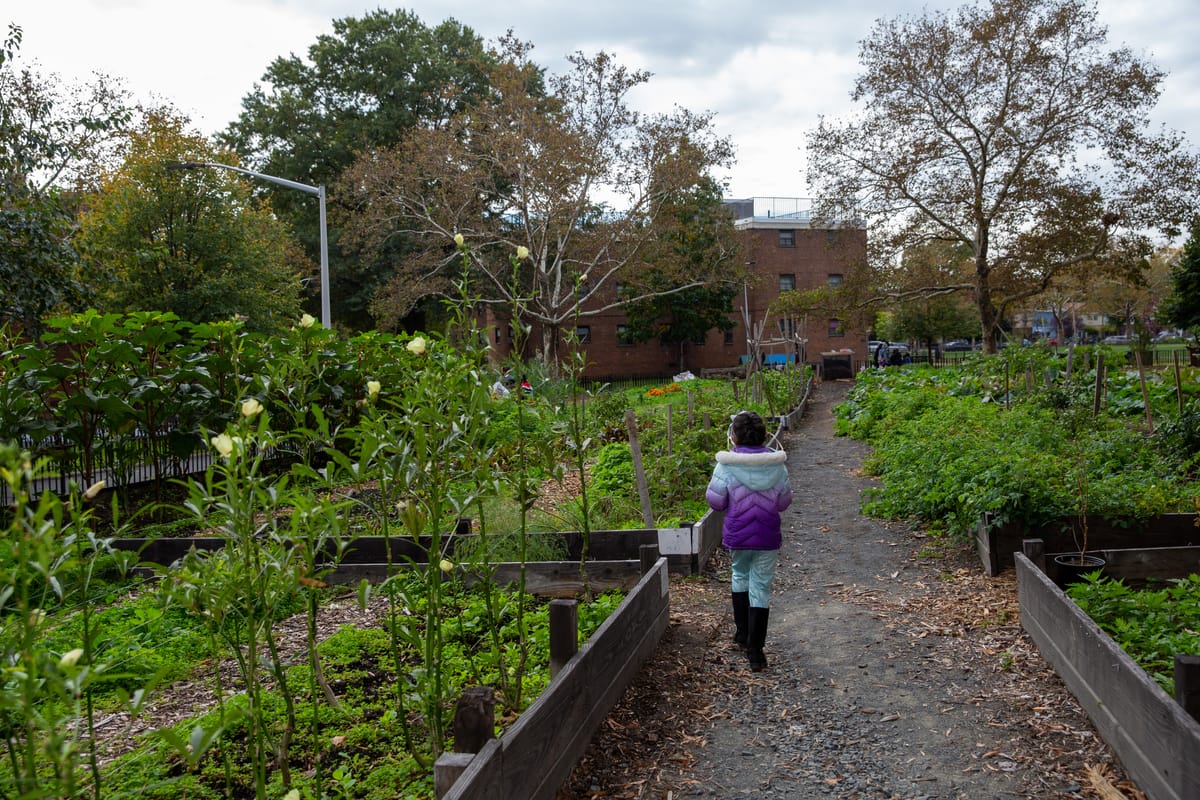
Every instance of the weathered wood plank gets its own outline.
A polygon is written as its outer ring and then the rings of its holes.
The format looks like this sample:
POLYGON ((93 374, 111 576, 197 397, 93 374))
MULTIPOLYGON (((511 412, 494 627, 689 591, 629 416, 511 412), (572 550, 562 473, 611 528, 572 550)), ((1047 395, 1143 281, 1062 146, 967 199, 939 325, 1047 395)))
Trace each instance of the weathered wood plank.
MULTIPOLYGON (((1200 546, 1168 547, 1141 549, 1089 549, 1090 554, 1097 555, 1105 560, 1104 573, 1107 577, 1121 580, 1132 587, 1139 587, 1152 580, 1162 581, 1179 578, 1192 573, 1200 573, 1200 546)), ((1046 555, 1047 562, 1051 562, 1054 556, 1063 553, 1055 553, 1046 555)))
MULTIPOLYGON (((530 562, 525 565, 525 587, 530 593, 553 598, 569 598, 578 596, 582 590, 581 574, 578 562, 530 562)), ((641 578, 640 561, 586 562, 586 575, 591 589, 596 592, 613 590, 630 591, 641 578)), ((332 585, 357 583, 364 579, 373 583, 382 582, 388 575, 415 568, 407 565, 394 565, 390 568, 385 564, 342 564, 325 578, 326 582, 332 585)), ((502 586, 518 583, 522 566, 518 563, 507 562, 494 565, 489 575, 491 580, 502 586)), ((467 567, 460 565, 455 568, 461 574, 469 586, 484 579, 484 574, 473 572, 467 567)), ((424 569, 427 565, 416 565, 416 569, 424 569)))
POLYGON ((1062 678, 1135 781, 1151 800, 1195 800, 1200 782, 1200 726, 1169 696, 1041 571, 1021 553, 1015 556, 1022 624, 1044 656, 1062 678))
MULTIPOLYGON (((348 547, 341 560, 345 564, 383 564, 388 562, 388 546, 392 564, 426 563, 430 542, 427 536, 416 542, 409 536, 364 536, 354 540, 348 547)), ((113 541, 117 549, 140 552, 142 561, 167 566, 182 558, 190 549, 213 550, 224 547, 226 540, 222 537, 206 537, 142 538, 120 538, 113 541)), ((641 545, 660 545, 659 529, 593 531, 588 535, 588 561, 617 561, 637 559, 641 545)), ((576 531, 562 532, 531 532, 530 538, 556 542, 564 560, 579 560, 583 552, 583 533, 576 531)), ((707 539, 699 553, 672 553, 669 557, 670 569, 677 573, 696 573, 715 547, 707 539)), ((446 555, 453 558, 459 546, 468 544, 475 538, 474 534, 460 533, 444 538, 443 549, 446 555)), ((332 555, 332 545, 327 551, 332 555)))
MULTIPOLYGON (((1197 525, 1200 514, 1165 514, 1143 520, 1134 520, 1124 526, 1092 515, 1087 517, 1087 550, 1200 546, 1200 529, 1197 525)), ((982 520, 975 530, 976 547, 985 575, 994 576, 1013 564, 1013 553, 1021 550, 1021 542, 1025 539, 1043 539, 1047 553, 1077 552, 1076 536, 1082 539, 1080 518, 1070 517, 1047 525, 1026 527, 1012 522, 993 528, 988 517, 982 520)))
POLYGON ((551 800, 589 744, 592 734, 654 649, 665 630, 669 614, 668 570, 665 557, 633 587, 623 602, 555 678, 543 694, 500 739, 498 749, 486 746, 445 796, 446 800, 510 800, 516 798, 551 800))

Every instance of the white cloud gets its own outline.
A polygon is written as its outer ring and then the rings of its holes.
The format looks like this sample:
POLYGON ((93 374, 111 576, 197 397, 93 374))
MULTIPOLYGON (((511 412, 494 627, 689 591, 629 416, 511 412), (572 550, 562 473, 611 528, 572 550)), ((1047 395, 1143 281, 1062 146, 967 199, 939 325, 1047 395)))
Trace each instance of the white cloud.
MULTIPOLYGON (((837 3, 791 4, 768 0, 731 3, 712 0, 615 0, 581 5, 535 0, 496 2, 418 0, 402 5, 432 26, 451 16, 490 40, 510 29, 535 45, 534 58, 553 71, 561 71, 566 53, 608 50, 629 67, 652 71, 651 83, 635 95, 639 110, 665 113, 674 105, 716 112, 717 130, 733 139, 740 161, 730 175, 730 190, 738 196, 804 194, 804 136, 822 114, 839 118, 850 111, 849 93, 857 70, 858 45, 878 17, 922 13, 923 0, 841 0, 837 3)), ((319 35, 332 31, 332 19, 365 16, 379 4, 338 0, 207 0, 203 3, 168 0, 46 0, 21 5, 12 20, 25 28, 21 54, 68 79, 85 79, 93 69, 123 78, 138 97, 170 100, 209 134, 224 128, 239 113, 241 101, 275 58, 293 53, 303 56, 319 35)), ((1155 119, 1200 138, 1200 15, 1194 14, 1194 0, 1100 0, 1100 19, 1110 26, 1110 40, 1149 55, 1169 73, 1155 119)), ((931 7, 949 9, 959 4, 942 0, 931 7)))

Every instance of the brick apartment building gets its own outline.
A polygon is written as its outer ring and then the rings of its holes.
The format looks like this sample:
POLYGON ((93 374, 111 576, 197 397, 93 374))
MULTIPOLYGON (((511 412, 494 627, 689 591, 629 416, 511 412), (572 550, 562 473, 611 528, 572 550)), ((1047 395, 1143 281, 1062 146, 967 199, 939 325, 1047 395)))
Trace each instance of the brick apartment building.
MULTIPOLYGON (((755 352, 768 364, 794 359, 851 376, 866 359, 866 332, 844 320, 831 318, 784 319, 768 314, 769 305, 784 291, 813 289, 825 285, 838 285, 851 271, 849 264, 866 256, 866 230, 861 227, 822 224, 812 219, 808 201, 796 198, 753 198, 725 201, 744 240, 750 275, 729 315, 735 326, 727 333, 712 329, 704 340, 680 345, 663 345, 656 339, 636 344, 624 340, 625 315, 618 310, 582 318, 577 333, 585 344, 588 362, 584 377, 601 380, 639 377, 666 378, 687 369, 699 375, 702 370, 735 368, 755 352)), ((507 356, 507 342, 493 342, 497 357, 507 356)))

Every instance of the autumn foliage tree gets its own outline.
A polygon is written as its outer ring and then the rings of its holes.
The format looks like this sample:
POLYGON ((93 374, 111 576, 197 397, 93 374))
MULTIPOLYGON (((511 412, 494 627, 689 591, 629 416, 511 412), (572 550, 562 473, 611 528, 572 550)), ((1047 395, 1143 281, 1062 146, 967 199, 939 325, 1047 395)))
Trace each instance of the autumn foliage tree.
POLYGON ((202 322, 244 317, 248 329, 264 331, 284 329, 300 316, 301 280, 315 271, 284 223, 278 220, 264 200, 254 198, 249 181, 225 170, 207 169, 182 172, 166 169, 170 162, 194 161, 236 164, 236 155, 213 147, 203 136, 187 130, 187 120, 165 110, 150 113, 130 137, 124 162, 105 177, 80 220, 79 249, 100 296, 99 305, 106 311, 168 311, 187 321, 202 322))
POLYGON ((1151 234, 1177 235, 1196 202, 1197 161, 1177 134, 1149 130, 1148 114, 1157 100, 1164 73, 1126 48, 1108 49, 1105 28, 1098 23, 1094 4, 1080 0, 990 0, 949 12, 880 20, 860 48, 861 73, 852 92, 862 111, 848 122, 823 121, 809 136, 809 178, 829 215, 858 216, 869 223, 875 265, 886 271, 909 248, 935 241, 961 245, 970 255, 970 280, 929 286, 916 279, 891 289, 893 299, 954 289, 970 292, 979 311, 987 348, 995 350, 1000 321, 1008 310, 1069 274, 1136 276, 1153 250, 1151 234))
MULTIPOLYGON (((417 126, 439 126, 478 97, 486 88, 487 58, 482 40, 471 29, 452 19, 429 27, 410 11, 377 9, 360 17, 334 19, 331 32, 318 37, 303 57, 295 54, 275 58, 263 76, 263 81, 243 98, 241 114, 218 139, 258 171, 313 185, 332 185, 360 152, 393 146, 417 126)), ((403 239, 394 239, 367 258, 339 246, 342 230, 332 214, 328 226, 332 313, 338 323, 357 330, 374 326, 368 314, 370 301, 408 249, 403 239)), ((260 184, 258 191, 270 197, 272 206, 296 231, 312 260, 319 260, 318 213, 310 197, 286 188, 260 184)))
POLYGON ((395 147, 366 152, 339 185, 343 198, 354 206, 346 229, 367 250, 383 247, 392 237, 405 236, 418 247, 372 304, 377 319, 396 321, 421 299, 446 293, 463 270, 451 238, 461 234, 467 246, 472 292, 483 303, 510 309, 520 305, 523 322, 537 328, 541 353, 554 364, 563 328, 574 330, 575 321, 633 302, 705 286, 730 269, 726 260, 665 257, 656 243, 677 229, 679 218, 673 212, 680 197, 708 185, 710 169, 730 163, 731 145, 711 131, 711 114, 676 109, 670 114, 642 115, 628 107, 628 94, 649 79, 648 73, 626 70, 607 53, 569 56, 570 70, 543 82, 543 72, 528 60, 529 46, 506 36, 495 56, 487 96, 439 126, 424 126, 395 147), (529 253, 515 270, 509 257, 520 247, 529 253), (658 283, 638 280, 652 270, 658 283))
POLYGON ((79 197, 95 184, 97 172, 111 159, 133 113, 127 94, 116 81, 97 73, 89 83, 73 84, 19 62, 22 28, 11 24, 0 48, 0 322, 17 322, 27 331, 36 334, 45 315, 80 308, 89 296, 88 287, 78 279, 78 259, 71 241, 74 230, 74 216, 79 197))

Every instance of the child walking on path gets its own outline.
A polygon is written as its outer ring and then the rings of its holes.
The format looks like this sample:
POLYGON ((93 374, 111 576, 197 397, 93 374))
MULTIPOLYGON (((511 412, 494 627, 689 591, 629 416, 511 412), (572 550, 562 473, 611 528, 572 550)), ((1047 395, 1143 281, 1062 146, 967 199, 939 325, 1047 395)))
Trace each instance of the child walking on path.
POLYGON ((732 553, 731 594, 735 627, 734 642, 745 647, 751 670, 758 672, 768 665, 763 651, 768 624, 770 601, 778 554, 782 542, 780 513, 792 503, 792 493, 785 465, 786 452, 766 448, 766 425, 758 413, 743 411, 733 417, 729 429, 730 450, 716 453, 716 465, 706 492, 706 499, 713 510, 725 512, 722 542, 732 553))

